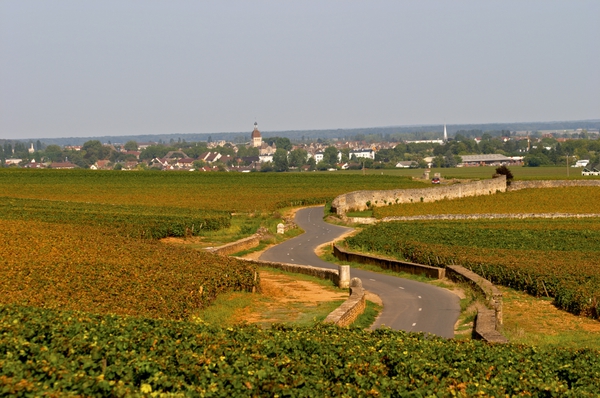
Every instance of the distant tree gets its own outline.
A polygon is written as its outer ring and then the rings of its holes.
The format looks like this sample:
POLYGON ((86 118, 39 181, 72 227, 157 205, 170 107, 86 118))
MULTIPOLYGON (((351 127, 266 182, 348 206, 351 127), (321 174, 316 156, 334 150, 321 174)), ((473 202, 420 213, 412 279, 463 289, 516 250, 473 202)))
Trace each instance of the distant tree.
POLYGON ((124 149, 128 151, 137 151, 138 149, 138 143, 135 141, 131 140, 124 144, 124 149))
POLYGON ((432 162, 433 163, 433 167, 438 168, 439 168, 443 167, 445 163, 445 159, 444 156, 440 155, 439 155, 435 157, 432 162))
POLYGON ((104 147, 100 141, 96 140, 91 140, 84 143, 82 147, 83 157, 87 165, 88 166, 94 164, 98 160, 106 159, 109 157, 111 150, 109 147, 104 147))
POLYGON ((503 166, 498 167, 495 169, 496 173, 497 174, 506 176, 506 179, 507 185, 510 185, 514 177, 511 171, 506 165, 501 165, 503 166))
POLYGON ((291 151, 293 146, 292 145, 290 139, 285 137, 277 137, 275 140, 275 144, 278 149, 281 148, 286 150, 287 151, 291 151))
POLYGON ((274 171, 274 167, 272 163, 273 162, 264 162, 266 163, 262 163, 261 166, 260 171, 263 172, 269 172, 274 171))
POLYGON ((316 170, 323 171, 324 171, 331 167, 332 166, 323 160, 316 164, 316 170))
POLYGON ((47 158, 49 161, 54 162, 59 162, 64 161, 65 156, 60 146, 52 144, 47 146, 44 151, 44 158, 47 158))
POLYGON ((273 156, 273 162, 275 171, 281 172, 286 171, 288 171, 289 167, 287 154, 287 150, 278 147, 273 156))
POLYGON ((329 165, 334 166, 337 164, 338 160, 338 151, 335 147, 331 146, 328 146, 325 150, 323 156, 323 162, 329 165))
POLYGON ((528 167, 537 167, 550 164, 550 162, 547 156, 542 153, 530 153, 525 156, 523 160, 524 161, 524 165, 528 167))
POLYGON ((446 168, 455 167, 458 163, 456 159, 451 150, 448 150, 445 155, 444 158, 444 162, 443 167, 448 167, 446 168))
POLYGON ((165 156, 172 148, 160 145, 152 145, 144 149, 139 156, 141 160, 150 160, 156 158, 161 158, 165 156))
POLYGON ((307 159, 307 155, 308 155, 306 150, 299 148, 298 149, 292 150, 289 155, 289 165, 292 167, 300 167, 306 164, 307 159))
POLYGON ((341 150, 342 155, 341 157, 341 161, 344 162, 348 162, 350 159, 350 150, 349 148, 345 148, 341 150))

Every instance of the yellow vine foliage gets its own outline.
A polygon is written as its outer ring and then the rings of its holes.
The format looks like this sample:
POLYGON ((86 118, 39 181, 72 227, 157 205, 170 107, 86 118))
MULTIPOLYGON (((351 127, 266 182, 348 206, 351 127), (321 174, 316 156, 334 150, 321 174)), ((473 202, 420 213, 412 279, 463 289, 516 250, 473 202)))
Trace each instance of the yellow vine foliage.
POLYGON ((33 221, 13 221, 7 220, 0 230, 0 303, 5 304, 13 303, 38 307, 86 311, 94 313, 104 313, 174 319, 185 319, 194 311, 210 304, 219 293, 230 290, 250 290, 259 283, 254 280, 255 267, 240 261, 183 248, 174 247, 157 242, 116 236, 112 231, 98 228, 84 228, 74 225, 59 225, 33 221))

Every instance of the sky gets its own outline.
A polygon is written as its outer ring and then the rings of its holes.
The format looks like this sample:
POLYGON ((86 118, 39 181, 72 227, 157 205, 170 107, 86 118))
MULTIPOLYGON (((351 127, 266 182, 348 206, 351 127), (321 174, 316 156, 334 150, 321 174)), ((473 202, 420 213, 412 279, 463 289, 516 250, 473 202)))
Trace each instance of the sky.
POLYGON ((497 1, 378 1, 312 1, 196 1, 114 0, 62 1, 0 0, 0 139, 10 139, 233 132, 251 132, 255 120, 262 131, 304 130, 462 123, 469 124, 600 119, 600 1, 509 0, 497 1))

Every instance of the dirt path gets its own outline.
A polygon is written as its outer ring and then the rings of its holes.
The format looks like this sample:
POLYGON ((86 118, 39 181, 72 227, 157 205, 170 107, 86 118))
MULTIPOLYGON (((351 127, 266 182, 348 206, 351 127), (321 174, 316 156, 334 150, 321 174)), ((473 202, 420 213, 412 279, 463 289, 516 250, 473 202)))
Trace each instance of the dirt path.
POLYGON ((330 312, 329 307, 322 304, 336 301, 339 302, 348 299, 348 293, 323 286, 314 282, 296 279, 292 276, 268 270, 259 270, 261 290, 259 305, 255 306, 255 310, 251 312, 241 311, 235 314, 236 322, 241 322, 266 324, 298 321, 302 317, 310 319, 314 316, 325 315, 330 312))

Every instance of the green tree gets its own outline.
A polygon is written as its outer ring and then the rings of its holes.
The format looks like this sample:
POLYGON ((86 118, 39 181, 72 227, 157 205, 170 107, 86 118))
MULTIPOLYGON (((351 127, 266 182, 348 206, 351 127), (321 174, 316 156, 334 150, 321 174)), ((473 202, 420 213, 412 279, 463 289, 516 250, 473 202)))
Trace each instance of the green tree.
POLYGON ((335 147, 331 146, 330 146, 325 149, 323 156, 323 162, 331 166, 335 166, 337 164, 338 160, 338 151, 335 147))
POLYGON ((104 147, 100 141, 96 140, 91 140, 84 143, 82 148, 82 152, 84 153, 83 157, 85 160, 87 166, 94 164, 97 160, 108 159, 111 151, 110 147, 104 147))
POLYGON ((273 156, 273 162, 275 171, 281 172, 286 171, 288 171, 289 167, 288 163, 287 150, 278 147, 273 156))
POLYGON ((161 158, 165 156, 172 148, 160 145, 153 145, 149 146, 142 151, 140 155, 140 160, 151 160, 155 158, 161 158))
POLYGON ((65 156, 60 146, 52 144, 47 146, 44 151, 44 156, 42 157, 52 162, 59 162, 64 161, 65 156))
POLYGON ((300 167, 306 164, 307 158, 307 151, 303 149, 299 148, 296 149, 291 151, 289 155, 289 165, 292 167, 300 167))
POLYGON ((124 144, 124 149, 128 151, 137 151, 138 149, 138 143, 135 141, 131 140, 124 144))
POLYGON ((511 170, 505 165, 503 165, 499 167, 495 168, 496 174, 507 176, 506 177, 507 186, 508 184, 509 186, 514 178, 514 176, 511 170))
POLYGON ((281 148, 286 150, 287 151, 291 151, 293 146, 289 138, 283 137, 277 137, 275 141, 275 144, 278 149, 281 148))

